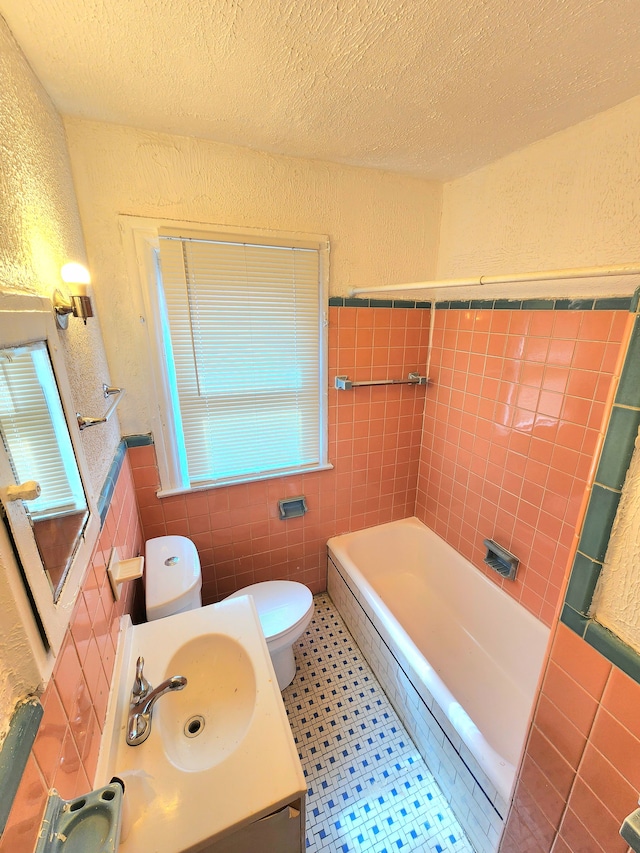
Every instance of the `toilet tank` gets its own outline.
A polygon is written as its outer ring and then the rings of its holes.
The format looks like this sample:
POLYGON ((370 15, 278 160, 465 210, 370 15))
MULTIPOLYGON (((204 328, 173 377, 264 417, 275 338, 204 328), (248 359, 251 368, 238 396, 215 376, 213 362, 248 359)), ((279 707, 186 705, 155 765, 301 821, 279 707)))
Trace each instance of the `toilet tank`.
POLYGON ((151 621, 185 611, 201 607, 201 591, 202 583, 199 557, 195 546, 191 540, 182 536, 164 536, 147 540, 145 547, 145 601, 147 620, 151 621))

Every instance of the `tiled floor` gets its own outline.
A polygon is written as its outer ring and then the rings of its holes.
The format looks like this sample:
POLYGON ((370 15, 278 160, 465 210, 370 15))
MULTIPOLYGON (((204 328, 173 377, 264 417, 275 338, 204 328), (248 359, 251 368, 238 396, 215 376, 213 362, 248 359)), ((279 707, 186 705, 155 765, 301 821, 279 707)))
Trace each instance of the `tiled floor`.
POLYGON ((315 597, 315 615, 306 633, 294 647, 298 669, 294 682, 282 693, 308 784, 307 811, 307 851, 348 853, 394 853, 399 850, 429 853, 473 853, 472 848, 450 810, 435 781, 327 595, 323 594, 315 597))

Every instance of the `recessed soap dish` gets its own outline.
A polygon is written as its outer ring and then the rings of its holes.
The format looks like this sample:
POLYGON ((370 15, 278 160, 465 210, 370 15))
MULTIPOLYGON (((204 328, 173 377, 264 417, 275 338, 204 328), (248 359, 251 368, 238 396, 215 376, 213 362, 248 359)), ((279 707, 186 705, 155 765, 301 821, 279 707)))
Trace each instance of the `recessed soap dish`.
POLYGON ((127 581, 137 579, 143 577, 144 557, 140 556, 126 560, 120 560, 117 549, 113 547, 107 568, 107 572, 112 590, 113 595, 115 600, 119 600, 120 594, 120 586, 127 581))
POLYGON ((305 496, 298 496, 279 500, 278 502, 279 512, 279 516, 281 520, 303 516, 307 512, 307 508, 305 496))
POLYGON ((493 540, 489 539, 485 539, 484 544, 487 549, 487 553, 484 559, 484 562, 506 579, 513 580, 515 579, 519 563, 519 559, 512 554, 493 540))

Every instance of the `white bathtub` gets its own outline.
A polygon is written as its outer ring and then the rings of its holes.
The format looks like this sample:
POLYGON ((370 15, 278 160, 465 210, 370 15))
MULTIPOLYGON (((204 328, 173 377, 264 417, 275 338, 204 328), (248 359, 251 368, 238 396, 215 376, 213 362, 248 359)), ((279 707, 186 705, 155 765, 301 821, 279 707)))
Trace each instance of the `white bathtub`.
POLYGON ((329 594, 379 677, 478 851, 496 850, 524 742, 550 630, 415 517, 329 539, 329 594), (461 813, 472 807, 471 799, 479 805, 474 821, 489 810, 489 822, 480 838, 466 826, 461 813))

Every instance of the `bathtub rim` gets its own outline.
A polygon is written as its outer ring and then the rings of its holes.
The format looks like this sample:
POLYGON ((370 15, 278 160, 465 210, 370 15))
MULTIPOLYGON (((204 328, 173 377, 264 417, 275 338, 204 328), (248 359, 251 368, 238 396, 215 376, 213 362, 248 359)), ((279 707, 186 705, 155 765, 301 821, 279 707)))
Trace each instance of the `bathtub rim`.
MULTIPOLYGON (((537 688, 532 692, 530 712, 524 726, 524 737, 515 762, 510 761, 499 753, 488 741, 436 672, 412 639, 372 586, 345 549, 345 543, 361 537, 375 529, 410 525, 426 531, 436 537, 460 559, 466 562, 478 575, 480 580, 491 587, 491 592, 510 600, 509 606, 517 606, 536 629, 545 633, 543 648, 548 646, 550 629, 528 611, 515 599, 494 583, 436 533, 416 517, 412 516, 332 537, 327 542, 328 555, 354 597, 359 600, 347 579, 351 581, 390 637, 386 638, 379 632, 384 642, 391 645, 397 640, 399 654, 417 682, 422 682, 482 771, 503 799, 508 803, 513 793, 518 767, 522 757, 537 695, 537 688)), ((542 671, 546 654, 544 650, 539 664, 542 671)), ((414 684, 416 691, 422 695, 418 685, 414 684)), ((410 673, 404 673, 412 680, 410 673)), ((430 704, 423 698, 428 708, 430 704)), ((402 659, 397 663, 402 666, 402 659)))

